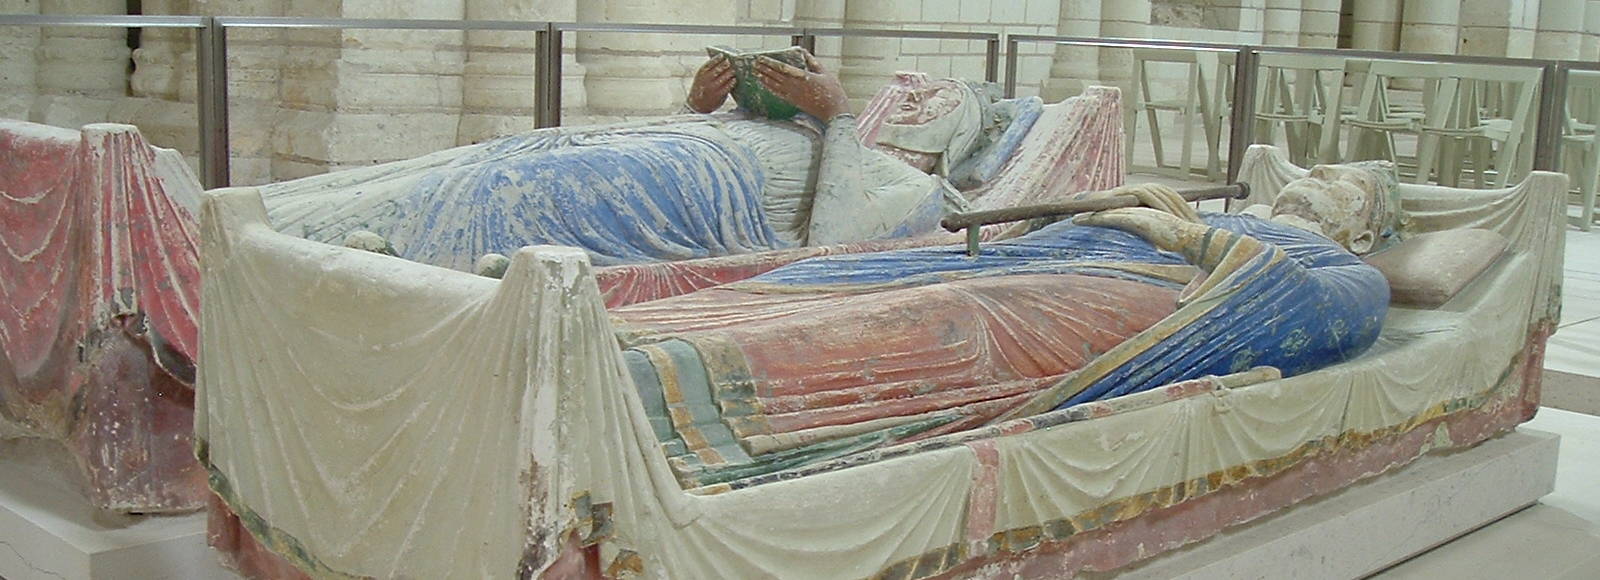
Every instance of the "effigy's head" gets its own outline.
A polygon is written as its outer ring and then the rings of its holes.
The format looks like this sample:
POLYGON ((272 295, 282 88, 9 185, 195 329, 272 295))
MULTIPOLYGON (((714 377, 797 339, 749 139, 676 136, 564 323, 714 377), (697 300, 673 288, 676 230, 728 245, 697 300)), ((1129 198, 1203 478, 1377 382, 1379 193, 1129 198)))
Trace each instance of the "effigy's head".
POLYGON ((1362 164, 1358 165, 1320 165, 1313 168, 1307 176, 1290 182, 1284 186, 1272 206, 1272 220, 1318 233, 1331 239, 1357 255, 1365 254, 1379 248, 1393 235, 1398 209, 1394 199, 1395 180, 1392 175, 1392 166, 1362 164))
POLYGON ((984 129, 984 111, 992 99, 967 83, 953 79, 940 79, 907 91, 878 129, 877 144, 889 147, 888 152, 920 169, 945 175, 952 168, 979 148, 984 129))

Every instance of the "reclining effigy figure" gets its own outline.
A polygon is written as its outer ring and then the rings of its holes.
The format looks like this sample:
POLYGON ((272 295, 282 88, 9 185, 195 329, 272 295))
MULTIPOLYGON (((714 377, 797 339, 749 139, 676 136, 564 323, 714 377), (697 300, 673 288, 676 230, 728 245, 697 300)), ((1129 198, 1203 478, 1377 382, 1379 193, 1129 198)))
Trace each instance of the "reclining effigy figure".
MULTIPOLYGON (((740 113, 684 116, 658 122, 538 131, 411 160, 266 186, 277 228, 383 251, 398 246, 412 256, 463 268, 481 254, 541 242, 585 244, 597 261, 650 262, 603 269, 601 284, 614 304, 630 303, 747 277, 808 255, 932 243, 928 240, 888 239, 863 244, 825 245, 829 240, 924 233, 949 203, 964 203, 935 177, 879 152, 877 133, 902 135, 910 147, 933 150, 942 141, 959 144, 963 152, 887 150, 947 172, 980 204, 1008 204, 1115 185, 1121 177, 1116 155, 1117 95, 1110 89, 1049 107, 1032 98, 997 102, 977 85, 907 74, 875 98, 859 125, 873 148, 850 142, 857 125, 839 115, 831 131, 815 120, 768 121, 740 113), (824 220, 809 199, 817 191, 855 197, 822 202, 824 220), (523 174, 555 175, 538 187, 510 178, 523 174), (722 258, 668 264, 659 260, 725 254, 722 258), (893 232, 867 214, 901 221, 893 232), (801 245, 787 251, 743 253, 801 245), (829 132, 842 141, 825 147, 829 132), (863 207, 891 208, 877 215, 863 207)), ((0 123, 1 242, 13 251, 0 262, 0 438, 37 437, 65 441, 88 478, 88 495, 99 508, 138 512, 182 511, 200 508, 208 494, 189 442, 199 289, 194 210, 200 195, 200 184, 176 152, 149 146, 131 125, 92 125, 79 132, 8 120, 0 123)), ((823 75, 806 70, 807 87, 823 75)), ((725 99, 726 87, 705 94, 725 99)))
MULTIPOLYGON (((932 233, 948 208, 967 202, 942 178, 958 172, 962 182, 974 182, 985 149, 1014 148, 1040 112, 1037 98, 1001 103, 967 82, 945 79, 906 91, 897 108, 874 129, 875 146, 862 145, 854 116, 846 114, 844 95, 838 81, 806 54, 808 71, 767 58, 754 65, 764 84, 807 114, 781 122, 746 113, 680 116, 649 122, 539 131, 387 165, 321 176, 261 188, 276 229, 333 243, 356 231, 369 231, 385 238, 401 258, 458 269, 471 269, 480 255, 510 252, 528 243, 583 247, 597 266, 682 260, 932 233)), ((690 93, 690 109, 708 114, 722 105, 736 81, 731 60, 718 56, 703 66, 690 93)))
POLYGON ((202 189, 177 151, 151 147, 131 125, 91 124, 79 131, 0 119, 0 249, 0 356, 0 439, 35 438, 61 442, 78 464, 89 500, 100 509, 157 513, 199 509, 207 496, 203 471, 192 457, 193 359, 197 346, 199 277, 194 219, 202 189))
POLYGON ((974 259, 949 246, 807 259, 742 282, 612 310, 628 347, 624 356, 654 428, 686 488, 763 474, 877 447, 971 429, 997 420, 1028 415, 1210 375, 1228 375, 1267 365, 1290 377, 1350 359, 1376 341, 1390 300, 1385 277, 1358 257, 1393 235, 1394 209, 1381 174, 1362 168, 1328 166, 1286 187, 1267 218, 1197 213, 1165 186, 1140 186, 1124 190, 1140 195, 1149 207, 1101 212, 989 245, 974 259))
POLYGON ((1540 355, 1558 312, 1565 176, 1537 172, 1518 188, 1485 192, 1401 184, 1404 232, 1384 224, 1378 175, 1332 167, 1272 198, 1278 221, 1319 229, 1320 237, 1249 216, 1194 216, 1158 194, 1143 194, 1170 216, 1129 209, 1051 225, 968 258, 959 248, 907 250, 802 261, 741 283, 610 310, 585 253, 567 248, 524 248, 499 281, 274 233, 257 190, 212 191, 204 202, 205 314, 196 421, 197 450, 222 503, 212 528, 216 545, 243 564, 278 555, 315 575, 393 577, 1039 577, 1115 569, 1405 464, 1432 450, 1471 446, 1525 421, 1538 406, 1540 355), (1500 238, 1457 287, 1432 306, 1384 305, 1374 273, 1341 248, 1378 249, 1402 234, 1409 239, 1369 259, 1405 255, 1417 240, 1465 227, 1500 238), (1280 379, 1270 370, 1183 381, 1119 396, 1169 379, 1276 364, 1280 379))

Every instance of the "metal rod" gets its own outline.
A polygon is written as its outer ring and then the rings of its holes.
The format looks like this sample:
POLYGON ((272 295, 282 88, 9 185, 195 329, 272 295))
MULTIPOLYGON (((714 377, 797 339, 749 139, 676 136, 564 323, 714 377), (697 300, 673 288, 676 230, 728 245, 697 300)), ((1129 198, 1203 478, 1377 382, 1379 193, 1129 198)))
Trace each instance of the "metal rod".
POLYGON ((1229 119, 1230 124, 1226 182, 1232 183, 1237 181, 1246 151, 1252 140, 1252 128, 1255 111, 1255 101, 1257 80, 1259 71, 1259 54, 1253 47, 1241 46, 1238 51, 1235 61, 1232 107, 1229 119))
POLYGON ((985 50, 985 81, 992 83, 997 82, 999 79, 1000 38, 996 37, 987 39, 985 50))
POLYGON ((816 46, 817 36, 806 33, 804 34, 798 34, 791 37, 792 45, 800 47, 804 49, 808 52, 814 55, 816 52, 816 46))
POLYGON ((208 189, 230 186, 230 166, 227 47, 226 30, 214 19, 207 18, 207 26, 198 30, 196 38, 197 72, 197 108, 199 127, 199 159, 202 184, 208 189))
POLYGON ((1015 39, 1009 36, 1006 41, 1005 60, 1005 78, 1002 95, 1006 98, 1015 98, 1018 81, 1019 45, 1015 39))
POLYGON ((465 20, 411 19, 315 18, 279 17, 216 17, 216 21, 225 28, 368 29, 407 30, 486 30, 537 31, 547 28, 548 22, 538 21, 465 20))
POLYGON ((977 40, 1000 40, 1000 33, 959 31, 883 29, 846 29, 806 28, 805 34, 816 36, 841 37, 880 37, 903 38, 953 39, 977 40))
POLYGON ((795 27, 767 27, 745 26, 666 24, 582 22, 553 22, 554 29, 565 32, 615 32, 681 34, 791 36, 809 33, 807 29, 795 27))
POLYGON ((1539 101, 1532 169, 1543 171, 1558 171, 1565 122, 1567 118, 1566 108, 1568 69, 1563 63, 1551 63, 1545 67, 1541 74, 1539 101))
POLYGON ((191 16, 100 15, 55 15, 33 14, 0 14, 0 26, 52 26, 135 28, 184 28, 197 29, 204 28, 211 19, 207 17, 191 16))
POLYGON ((1112 48, 1161 48, 1181 50, 1223 51, 1232 52, 1238 50, 1238 45, 1228 44, 1163 40, 1060 36, 1042 35, 1009 34, 1006 39, 1017 42, 1044 43, 1096 46, 1112 48))
MULTIPOLYGON (((965 230, 968 256, 978 256, 978 234, 982 225, 1006 223, 1046 217, 1064 217, 1083 213, 1113 209, 1140 206, 1141 202, 1133 195, 1123 194, 1114 196, 1075 200, 1065 202, 961 213, 950 215, 941 220, 941 226, 948 231, 955 232, 965 230)), ((1249 196, 1249 185, 1243 182, 1226 185, 1177 191, 1186 201, 1193 202, 1211 199, 1243 199, 1249 196)))
POLYGON ((535 104, 535 127, 540 128, 556 127, 561 125, 562 70, 563 66, 563 31, 552 23, 546 29, 536 33, 536 59, 538 63, 536 71, 535 104))

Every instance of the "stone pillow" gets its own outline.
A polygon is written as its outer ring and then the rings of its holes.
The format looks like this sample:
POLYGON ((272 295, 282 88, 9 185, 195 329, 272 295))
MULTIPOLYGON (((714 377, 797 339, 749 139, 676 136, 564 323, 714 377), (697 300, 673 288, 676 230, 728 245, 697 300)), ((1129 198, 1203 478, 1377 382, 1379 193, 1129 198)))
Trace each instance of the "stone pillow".
POLYGON ((1396 246, 1365 258, 1366 262, 1381 271, 1388 281, 1391 291, 1391 302, 1399 305, 1429 308, 1435 308, 1447 302, 1499 258, 1508 245, 1508 240, 1497 232, 1481 229, 1458 229, 1426 233, 1409 239, 1396 246))

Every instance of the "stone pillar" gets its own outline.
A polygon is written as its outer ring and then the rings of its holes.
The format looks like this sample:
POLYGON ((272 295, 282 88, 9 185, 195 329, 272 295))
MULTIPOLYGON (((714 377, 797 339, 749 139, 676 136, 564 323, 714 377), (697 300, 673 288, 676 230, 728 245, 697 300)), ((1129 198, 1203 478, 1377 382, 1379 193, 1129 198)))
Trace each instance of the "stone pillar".
MULTIPOLYGON (((196 31, 187 29, 148 28, 141 32, 138 48, 132 54, 134 65, 129 85, 132 98, 124 100, 111 112, 110 120, 136 125, 147 140, 153 144, 178 150, 198 169, 198 118, 195 103, 197 74, 195 56, 196 31)), ((192 15, 193 5, 187 0, 142 0, 142 13, 149 15, 192 15)))
MULTIPOLYGON (((466 66, 462 82, 463 114, 456 144, 468 144, 499 136, 532 130, 534 123, 536 33, 520 31, 467 31, 466 36, 466 66)), ((466 0, 466 18, 477 20, 572 21, 576 19, 576 0, 466 0)), ((582 70, 573 59, 563 63, 563 106, 579 109, 583 108, 582 70)))
POLYGON ((1462 0, 1460 14, 1460 54, 1497 57, 1533 57, 1534 35, 1538 20, 1537 4, 1530 3, 1525 0, 1462 0))
POLYGON ((1403 5, 1405 22, 1400 35, 1400 50, 1404 52, 1436 54, 1456 54, 1458 50, 1461 12, 1461 5, 1454 1, 1426 0, 1404 0, 1403 5))
POLYGON ((1266 0, 1263 22, 1263 41, 1264 45, 1281 46, 1298 46, 1301 34, 1301 20, 1302 0, 1266 0))
POLYGON ((1584 31, 1581 59, 1588 61, 1600 61, 1600 0, 1588 0, 1586 7, 1584 31))
MULTIPOLYGON (((1103 0, 1101 7, 1101 35, 1105 37, 1126 38, 1147 38, 1149 34, 1151 11, 1151 0, 1103 0)), ((1123 49, 1108 49, 1100 51, 1099 67, 1101 80, 1110 85, 1120 87, 1126 95, 1131 95, 1131 73, 1133 65, 1131 52, 1123 49)))
MULTIPOLYGON (((282 180, 346 168, 415 157, 455 146, 460 118, 464 34, 460 31, 384 30, 284 30, 281 36, 281 81, 274 101, 262 105, 262 112, 272 117, 270 179, 282 180)), ((288 13, 316 17, 427 19, 461 19, 465 11, 461 0, 400 4, 370 0, 349 0, 332 4, 310 0, 282 0, 288 13)), ((230 48, 230 67, 246 65, 235 62, 230 48)), ((239 119, 238 104, 234 105, 234 119, 239 119)), ((240 137, 237 128, 234 133, 236 148, 240 137)))
MULTIPOLYGON (((129 50, 127 30, 122 28, 48 27, 41 30, 35 75, 37 96, 29 118, 35 122, 73 128, 86 124, 108 120, 111 108, 128 95, 129 50)), ((124 0, 39 0, 39 14, 125 14, 126 8, 124 0)))
POLYGON ((1303 0, 1300 25, 1300 47, 1337 48, 1339 39, 1342 4, 1341 0, 1303 0))
MULTIPOLYGON (((581 33, 576 35, 577 59, 585 68, 584 84, 590 120, 601 121, 624 117, 669 114, 680 110, 686 93, 689 75, 706 57, 703 49, 708 44, 732 42, 727 37, 617 33, 581 33)), ((593 1, 585 0, 576 4, 576 15, 580 22, 638 22, 700 24, 734 24, 737 5, 734 0, 619 0, 593 1)))
MULTIPOLYGON (((36 78, 36 56, 41 38, 40 29, 33 27, 2 27, 0 31, 0 118, 27 119, 37 91, 36 78)), ((37 14, 38 4, 32 0, 0 0, 0 13, 15 14, 37 14)))
POLYGON ((1402 0, 1353 0, 1352 48, 1366 50, 1398 50, 1400 42, 1402 0))
MULTIPOLYGON (((859 111, 867 100, 889 81, 898 70, 917 70, 938 77, 950 75, 949 65, 946 61, 942 71, 933 65, 933 57, 941 52, 946 41, 923 39, 902 40, 889 38, 847 37, 843 39, 840 78, 850 98, 852 110, 859 111), (924 62, 919 67, 918 57, 902 55, 903 41, 909 53, 925 55, 924 62)), ((946 23, 959 21, 960 3, 943 0, 929 0, 902 2, 846 1, 844 27, 879 28, 914 22, 946 23)))
MULTIPOLYGON (((1082 93, 1083 89, 1099 80, 1099 48, 1061 45, 1055 48, 1050 75, 1043 88, 1042 95, 1049 103, 1082 93)), ((1091 37, 1100 36, 1101 0, 1061 0, 1057 26, 1058 34, 1068 36, 1091 37)))
POLYGON ((1588 0, 1540 0, 1533 57, 1546 59, 1575 60, 1581 58, 1584 36, 1585 13, 1588 0))

